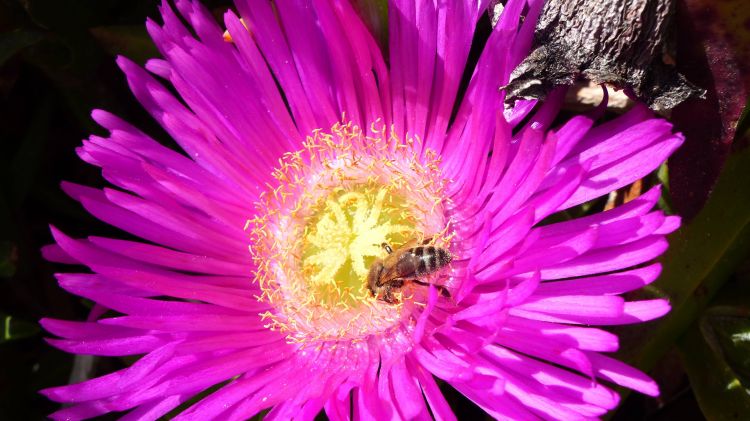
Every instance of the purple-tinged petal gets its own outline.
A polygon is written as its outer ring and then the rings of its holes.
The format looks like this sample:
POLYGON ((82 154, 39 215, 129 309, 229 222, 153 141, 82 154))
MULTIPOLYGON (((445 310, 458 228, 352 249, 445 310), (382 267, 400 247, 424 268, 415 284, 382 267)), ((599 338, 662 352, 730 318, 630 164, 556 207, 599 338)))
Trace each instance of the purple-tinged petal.
MULTIPOLYGON (((351 408, 350 399, 353 385, 347 384, 340 387, 333 396, 326 401, 324 406, 326 414, 331 421, 346 421, 350 419, 351 408)), ((317 414, 320 408, 316 411, 310 410, 308 411, 303 408, 306 413, 310 415, 310 420, 313 420, 317 414)), ((308 405, 315 402, 316 401, 309 401, 308 405)))
POLYGON ((218 334, 200 335, 202 334, 188 335, 176 352, 177 355, 195 354, 205 352, 228 350, 232 350, 238 348, 254 347, 275 344, 284 340, 283 336, 275 332, 271 332, 267 330, 256 330, 258 331, 234 332, 222 332, 218 334))
POLYGON ((488 264, 478 267, 478 272, 482 272, 486 267, 490 266, 499 259, 507 252, 520 242, 526 238, 534 223, 535 208, 526 208, 509 219, 490 236, 491 239, 496 239, 499 241, 492 241, 492 246, 485 249, 481 255, 481 260, 488 264))
POLYGON ((635 242, 619 246, 595 250, 559 264, 541 269, 543 279, 557 279, 601 273, 622 269, 646 262, 662 254, 667 248, 667 241, 662 236, 650 236, 635 242))
POLYGON ((152 371, 173 356, 176 344, 171 343, 151 352, 128 368, 76 384, 65 386, 45 389, 40 392, 52 400, 63 402, 82 402, 104 398, 111 395, 113 389, 121 391, 136 387, 145 378, 151 375, 152 371))
POLYGON ((202 420, 212 418, 216 418, 237 403, 251 394, 261 386, 276 378, 282 377, 288 374, 294 367, 293 360, 287 360, 266 368, 260 372, 256 373, 251 376, 242 376, 219 389, 201 400, 177 416, 175 419, 182 421, 202 420))
POLYGON ((651 283, 658 277, 661 272, 661 265, 657 263, 649 266, 628 271, 598 276, 551 282, 543 282, 535 292, 536 295, 545 296, 578 295, 613 295, 620 294, 641 288, 651 283))
POLYGON ((265 323, 261 322, 259 317, 255 316, 229 316, 225 314, 207 314, 205 315, 177 316, 126 316, 109 318, 100 320, 100 323, 116 326, 128 327, 142 329, 151 329, 164 332, 179 331, 206 331, 208 332, 262 330, 265 323))
POLYGON ((218 258, 181 252, 148 244, 130 241, 98 237, 90 237, 88 241, 99 247, 132 259, 161 266, 165 268, 188 272, 235 276, 247 276, 249 271, 247 265, 229 261, 225 261, 218 258))
POLYGON ((391 388, 391 396, 396 407, 397 407, 402 418, 407 419, 429 418, 426 406, 417 380, 407 369, 406 364, 402 361, 390 367, 389 377, 391 388))
POLYGON ((640 323, 648 321, 662 316, 670 310, 670 306, 666 300, 657 299, 655 300, 649 300, 629 302, 624 303, 621 315, 612 316, 579 315, 573 314, 564 315, 532 311, 516 308, 510 310, 511 315, 522 317, 534 320, 544 321, 556 323, 562 323, 596 325, 616 325, 640 323))
POLYGON ((146 354, 162 346, 166 345, 169 341, 154 335, 143 335, 141 336, 93 340, 71 340, 45 339, 48 343, 57 348, 73 354, 80 354, 104 356, 117 356, 146 354))
POLYGON ((619 361, 603 355, 595 353, 588 353, 597 376, 612 381, 617 384, 640 392, 652 396, 659 396, 659 387, 655 382, 642 372, 619 361))
POLYGON ((173 395, 160 399, 156 399, 151 403, 144 404, 124 415, 120 420, 123 421, 148 421, 160 419, 189 398, 185 395, 173 395))
POLYGON ((596 226, 591 228, 572 233, 567 237, 561 237, 559 243, 543 245, 542 247, 536 247, 533 242, 529 249, 513 262, 513 266, 508 274, 518 274, 541 270, 543 279, 550 279, 550 273, 556 273, 550 268, 565 267, 573 267, 578 269, 578 261, 589 255, 588 251, 593 247, 598 238, 598 231, 596 226))
POLYGON ((618 340, 617 336, 605 331, 594 328, 586 328, 562 325, 531 320, 514 317, 510 317, 499 334, 498 338, 516 335, 520 335, 533 341, 535 340, 539 342, 551 340, 562 345, 566 348, 577 348, 583 350, 606 352, 615 352, 618 348, 618 340))
POLYGON ((64 421, 81 420, 98 416, 110 411, 107 409, 102 407, 95 402, 93 403, 75 404, 57 411, 49 415, 50 418, 56 421, 64 421))
POLYGON ((617 394, 601 385, 594 383, 590 379, 553 366, 548 365, 498 346, 489 346, 482 352, 491 360, 502 366, 514 371, 519 377, 536 380, 543 387, 556 389, 558 393, 567 394, 567 401, 572 402, 579 401, 583 403, 593 404, 606 409, 612 409, 620 402, 617 394))
POLYGON ((80 262, 68 254, 57 244, 51 244, 43 247, 41 251, 42 255, 45 260, 52 262, 66 264, 80 264, 80 262))
POLYGON ((168 295, 175 297, 194 300, 198 299, 205 302, 214 304, 220 308, 234 309, 246 312, 261 312, 268 308, 268 305, 260 302, 253 296, 257 291, 255 286, 251 284, 234 287, 234 285, 225 286, 220 284, 216 285, 211 280, 224 281, 242 280, 242 278, 231 278, 204 276, 193 276, 153 270, 142 270, 124 269, 108 266, 94 266, 98 272, 129 286, 142 288, 153 293, 168 295))
POLYGON ((100 339, 126 337, 142 334, 142 330, 123 327, 104 325, 92 322, 80 322, 45 318, 40 320, 40 323, 44 329, 53 334, 62 338, 80 340, 100 339))
POLYGON ((644 177, 653 171, 683 143, 684 139, 681 135, 673 135, 655 143, 643 149, 632 155, 591 171, 587 176, 587 180, 583 182, 581 188, 569 198, 562 208, 568 208, 596 198, 609 192, 625 186, 644 177))
POLYGON ((430 407, 431 412, 437 421, 455 421, 456 417, 443 395, 431 374, 427 372, 414 360, 412 356, 407 356, 407 365, 418 380, 425 398, 430 407))
POLYGON ((96 303, 87 323, 42 320, 44 327, 61 338, 49 342, 68 351, 104 355, 147 354, 127 369, 79 384, 44 391, 56 400, 77 403, 52 417, 85 417, 130 410, 133 419, 156 419, 213 385, 220 388, 181 414, 180 419, 246 419, 267 408, 268 420, 313 419, 322 408, 331 419, 456 419, 432 377, 442 378, 494 417, 502 419, 591 419, 617 406, 618 396, 593 380, 597 376, 654 395, 658 390, 642 373, 595 353, 617 350, 617 337, 601 330, 580 325, 637 323, 661 316, 670 308, 665 300, 626 302, 618 295, 652 282, 659 273, 658 265, 616 272, 643 264, 664 252, 664 235, 678 228, 680 219, 652 210, 659 195, 658 188, 619 208, 566 222, 534 227, 552 213, 607 193, 654 170, 682 140, 641 106, 609 122, 595 125, 607 102, 552 131, 565 91, 557 88, 544 103, 521 101, 506 110, 501 87, 528 51, 543 0, 509 0, 475 67, 466 67, 475 28, 488 2, 390 1, 390 58, 388 67, 374 39, 347 0, 237 1, 237 10, 224 13, 225 33, 210 11, 194 0, 175 0, 178 16, 167 1, 161 4, 162 25, 150 20, 146 25, 164 59, 149 60, 145 70, 124 58, 117 59, 136 97, 187 154, 173 151, 111 114, 96 110, 92 115, 109 133, 108 137, 90 136, 77 151, 83 160, 101 168, 103 177, 115 187, 101 190, 68 184, 63 188, 99 219, 145 240, 73 239, 52 228, 57 244, 45 252, 51 259, 84 264, 95 273, 58 275, 60 286, 96 303), (453 297, 439 297, 437 288, 408 285, 400 308, 366 295, 369 314, 396 309, 385 328, 360 337, 345 328, 334 341, 296 332, 296 316, 313 326, 320 320, 292 296, 278 293, 297 280, 297 250, 282 258, 259 247, 245 235, 274 215, 291 216, 265 235, 270 240, 296 241, 284 225, 310 221, 294 209, 278 182, 287 177, 317 204, 331 198, 317 194, 316 172, 350 165, 363 152, 421 178, 422 165, 432 172, 428 182, 441 186, 434 213, 423 215, 434 226, 449 225, 452 262, 443 274, 453 297), (313 136, 328 139, 325 129, 342 120, 393 138, 381 149, 360 149, 356 139, 344 139, 352 155, 340 160, 339 149, 295 160, 300 147, 315 149, 313 136), (471 77, 459 105, 456 98, 464 75, 471 77), (286 173, 277 167, 304 166, 305 171, 286 173), (124 315, 98 320, 108 310, 124 315), (272 207, 262 207, 272 191, 272 207))
POLYGON ((545 297, 531 297, 522 304, 518 305, 514 309, 558 315, 574 315, 582 317, 615 317, 623 314, 624 300, 622 297, 614 296, 567 296, 545 297))
POLYGON ((415 349, 414 355, 418 362, 436 376, 447 381, 456 380, 463 381, 472 377, 470 365, 445 350, 438 351, 436 355, 421 346, 415 349))
POLYGON ((460 2, 435 3, 431 1, 412 1, 392 0, 389 5, 389 43, 392 99, 393 103, 393 122, 398 133, 410 133, 426 140, 425 146, 440 151, 444 136, 447 130, 459 85, 470 48, 475 25, 483 8, 476 3, 460 2))

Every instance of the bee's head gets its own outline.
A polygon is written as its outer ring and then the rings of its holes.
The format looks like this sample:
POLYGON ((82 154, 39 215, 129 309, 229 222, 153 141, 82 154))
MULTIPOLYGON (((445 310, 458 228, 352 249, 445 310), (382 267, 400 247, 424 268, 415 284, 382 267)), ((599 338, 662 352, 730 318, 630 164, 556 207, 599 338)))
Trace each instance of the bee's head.
POLYGON ((367 286, 369 290, 373 296, 377 296, 381 291, 383 287, 382 285, 378 285, 381 276, 384 270, 384 266, 382 261, 378 260, 371 265, 368 275, 367 282, 367 286))

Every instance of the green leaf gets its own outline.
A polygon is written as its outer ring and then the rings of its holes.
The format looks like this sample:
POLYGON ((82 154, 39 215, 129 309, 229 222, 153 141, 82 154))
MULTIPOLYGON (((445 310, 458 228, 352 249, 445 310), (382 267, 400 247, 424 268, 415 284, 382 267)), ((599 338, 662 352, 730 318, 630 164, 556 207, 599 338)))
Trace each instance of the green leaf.
POLYGON ((709 341, 716 340, 705 336, 705 332, 701 328, 702 324, 696 323, 679 343, 679 353, 688 376, 694 393, 704 415, 709 420, 733 420, 750 419, 750 398, 747 388, 741 384, 736 375, 723 357, 712 348, 709 341))
POLYGON ((385 0, 352 0, 355 7, 384 52, 388 51, 388 2, 385 0))
POLYGON ((158 51, 148 34, 144 25, 125 25, 121 26, 104 26, 92 28, 90 31, 95 38, 110 55, 123 55, 141 64, 145 63, 148 59, 159 56, 158 51))
POLYGON ((671 198, 669 191, 669 168, 667 163, 663 163, 659 168, 656 173, 656 177, 659 182, 662 186, 662 193, 659 199, 658 205, 660 209, 668 213, 673 213, 672 209, 671 198))
POLYGON ((0 66, 4 65, 6 61, 25 48, 35 44, 43 39, 43 36, 39 32, 26 30, 17 30, 10 32, 0 34, 0 66))
POLYGON ((750 164, 750 147, 730 156, 709 200, 697 216, 669 238, 670 247, 661 260, 664 266, 662 277, 647 290, 653 295, 669 297, 672 310, 667 316, 647 325, 630 326, 620 329, 622 343, 620 357, 647 371, 673 346, 676 341, 695 321, 707 304, 735 270, 739 262, 750 253, 750 177, 746 174, 750 164))
POLYGON ((56 32, 64 32, 91 25, 103 16, 106 16, 116 3, 116 0, 79 0, 71 1, 49 0, 22 0, 21 3, 27 14, 35 24, 43 28, 56 32))
POLYGON ((707 325, 710 326, 715 335, 718 345, 721 349, 726 360, 727 365, 731 368, 743 385, 750 388, 750 319, 747 315, 747 308, 742 311, 738 309, 730 308, 734 314, 727 314, 715 315, 710 313, 705 316, 707 325))
POLYGON ((0 337, 0 344, 32 336, 40 332, 39 326, 35 323, 22 320, 10 315, 0 313, 0 319, 2 322, 2 337, 0 337))
POLYGON ((736 131, 736 136, 738 140, 748 134, 750 130, 750 98, 747 103, 739 120, 736 131))
POLYGON ((678 351, 690 380, 693 391, 705 417, 712 420, 731 420, 750 419, 750 340, 750 282, 735 282, 722 289, 712 304, 690 328, 678 343, 678 351))
POLYGON ((52 111, 51 101, 46 97, 39 104, 30 120, 28 129, 11 163, 10 169, 11 175, 10 189, 11 193, 11 201, 12 205, 20 206, 23 202, 33 184, 36 173, 42 160, 41 156, 44 151, 44 147, 49 135, 48 129, 52 111))
POLYGON ((0 240, 0 277, 9 278, 15 274, 17 259, 17 250, 14 244, 10 241, 4 240, 0 240))

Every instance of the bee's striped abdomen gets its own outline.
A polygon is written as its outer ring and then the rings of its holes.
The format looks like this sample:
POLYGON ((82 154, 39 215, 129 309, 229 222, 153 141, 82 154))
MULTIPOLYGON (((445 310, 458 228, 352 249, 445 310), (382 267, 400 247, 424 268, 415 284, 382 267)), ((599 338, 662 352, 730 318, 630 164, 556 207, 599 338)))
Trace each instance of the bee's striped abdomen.
POLYGON ((409 251, 420 259, 416 269, 415 275, 420 276, 432 273, 450 263, 452 258, 449 252, 444 249, 431 246, 418 246, 409 251))

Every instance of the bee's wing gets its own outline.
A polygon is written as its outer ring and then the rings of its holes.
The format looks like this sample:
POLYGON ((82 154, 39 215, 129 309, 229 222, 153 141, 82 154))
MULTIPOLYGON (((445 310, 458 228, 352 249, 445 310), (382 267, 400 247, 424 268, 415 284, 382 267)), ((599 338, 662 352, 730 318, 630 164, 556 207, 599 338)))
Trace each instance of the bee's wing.
POLYGON ((404 249, 397 249, 392 253, 387 256, 383 261, 384 269, 381 275, 381 282, 387 282, 393 279, 400 277, 397 264, 404 252, 404 249))
POLYGON ((388 255, 384 261, 385 270, 381 278, 382 282, 386 282, 398 278, 409 278, 414 276, 417 263, 413 261, 416 257, 410 252, 411 248, 400 248, 389 255, 388 255))
POLYGON ((418 238, 415 238, 411 239, 399 247, 399 250, 403 250, 408 249, 413 247, 419 243, 419 239, 418 238))

